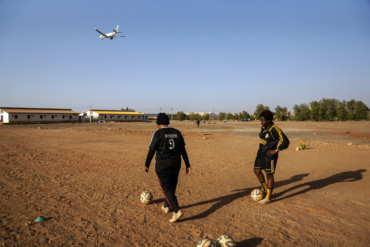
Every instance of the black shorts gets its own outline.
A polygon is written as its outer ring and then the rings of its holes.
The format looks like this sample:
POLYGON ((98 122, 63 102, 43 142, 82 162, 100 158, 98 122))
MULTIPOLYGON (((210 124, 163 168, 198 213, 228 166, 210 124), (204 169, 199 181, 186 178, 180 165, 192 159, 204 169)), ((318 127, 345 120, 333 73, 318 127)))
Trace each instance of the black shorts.
POLYGON ((254 168, 255 169, 261 169, 265 170, 265 173, 268 174, 274 174, 275 172, 276 167, 278 158, 278 155, 276 154, 272 156, 274 157, 270 157, 265 154, 263 155, 259 154, 258 153, 255 161, 254 168))

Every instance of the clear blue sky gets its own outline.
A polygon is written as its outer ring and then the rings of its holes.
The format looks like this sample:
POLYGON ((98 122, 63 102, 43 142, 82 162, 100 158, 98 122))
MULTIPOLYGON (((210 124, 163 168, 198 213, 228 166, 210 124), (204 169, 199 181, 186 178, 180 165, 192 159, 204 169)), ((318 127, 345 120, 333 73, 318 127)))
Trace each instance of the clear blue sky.
POLYGON ((254 111, 258 103, 267 105, 273 110, 278 105, 292 109, 294 105, 329 98, 344 100, 360 100, 370 107, 370 0, 312 0, 308 1, 290 0, 189 0, 83 1, 67 0, 61 1, 39 0, 30 1, 22 0, 14 1, 0 0, 0 106, 22 107, 71 108, 78 111, 88 110, 90 103, 93 108, 110 109, 120 109, 127 106, 141 112, 159 112, 160 107, 165 111, 203 112, 207 111, 226 112, 254 111), (101 41, 94 27, 105 33, 111 32, 118 25, 128 37, 101 41))

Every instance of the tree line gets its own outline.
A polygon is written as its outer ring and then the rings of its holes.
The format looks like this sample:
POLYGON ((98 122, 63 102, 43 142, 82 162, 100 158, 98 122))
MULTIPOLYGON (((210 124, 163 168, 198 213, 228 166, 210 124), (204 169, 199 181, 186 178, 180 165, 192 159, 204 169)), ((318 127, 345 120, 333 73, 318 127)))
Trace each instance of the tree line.
MULTIPOLYGON (((300 121, 350 121, 369 120, 369 107, 361 101, 352 100, 348 101, 340 101, 336 99, 328 99, 324 98, 319 101, 313 101, 308 104, 304 103, 299 105, 294 105, 293 109, 293 113, 289 111, 287 107, 277 106, 274 110, 274 118, 279 121, 293 120, 300 121)), ((258 119, 261 112, 265 110, 270 110, 269 106, 261 104, 258 104, 254 113, 250 114, 246 111, 244 111, 237 113, 231 113, 221 112, 216 116, 209 113, 200 114, 198 113, 193 113, 185 114, 182 110, 172 116, 174 120, 206 120, 251 120, 258 119)))
POLYGON ((303 121, 307 120, 316 121, 343 121, 352 120, 356 121, 369 119, 369 110, 368 106, 361 101, 349 100, 351 101, 341 101, 334 99, 323 99, 319 101, 312 101, 311 103, 307 104, 294 105, 293 109, 294 111, 294 119, 298 121, 303 121))
POLYGON ((173 119, 182 121, 183 120, 193 120, 191 121, 200 120, 225 120, 223 119, 230 120, 246 120, 251 118, 252 117, 248 112, 244 111, 243 111, 239 113, 230 113, 220 112, 217 116, 215 113, 212 117, 212 113, 208 113, 206 112, 202 114, 196 113, 192 113, 186 114, 182 111, 180 111, 173 115, 173 119))

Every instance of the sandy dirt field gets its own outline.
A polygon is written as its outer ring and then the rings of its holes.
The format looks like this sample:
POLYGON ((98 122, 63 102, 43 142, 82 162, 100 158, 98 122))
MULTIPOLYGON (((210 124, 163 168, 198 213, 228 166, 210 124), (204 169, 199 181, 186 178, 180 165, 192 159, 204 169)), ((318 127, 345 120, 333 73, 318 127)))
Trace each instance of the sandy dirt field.
POLYGON ((173 121, 170 125, 183 132, 193 173, 190 177, 186 177, 184 163, 180 174, 177 195, 184 216, 179 222, 172 224, 168 222, 172 214, 164 214, 161 209, 164 198, 154 171, 154 158, 149 173, 145 173, 143 169, 152 134, 156 129, 155 123, 58 124, 32 125, 0 125, 0 246, 179 246, 183 247, 194 246, 203 238, 217 239, 221 234, 230 234, 239 247, 248 246, 370 246, 370 225, 369 192, 370 180, 370 122, 336 122, 324 123, 302 122, 276 122, 291 141, 290 148, 280 153, 275 176, 275 185, 272 204, 262 205, 251 200, 249 193, 260 185, 253 172, 253 166, 259 143, 260 122, 219 122, 202 124, 198 130, 193 122, 181 122, 173 121), (154 194, 154 203, 146 206, 139 201, 140 195, 146 189, 154 194), (302 151, 296 151, 299 141, 304 141, 309 149, 302 151), (40 223, 32 223, 40 215, 49 219, 40 223))

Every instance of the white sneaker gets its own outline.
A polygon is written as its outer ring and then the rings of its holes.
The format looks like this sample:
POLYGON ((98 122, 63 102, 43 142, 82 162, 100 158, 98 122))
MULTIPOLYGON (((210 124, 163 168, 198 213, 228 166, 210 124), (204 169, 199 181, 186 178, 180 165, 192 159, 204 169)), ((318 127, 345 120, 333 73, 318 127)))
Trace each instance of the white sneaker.
POLYGON ((170 208, 168 207, 164 207, 164 204, 161 209, 163 210, 163 212, 167 214, 168 212, 169 214, 170 208))
POLYGON ((180 209, 176 214, 174 211, 172 219, 169 220, 169 222, 173 223, 179 220, 183 215, 182 211, 180 209))
POLYGON ((267 197, 263 199, 258 201, 259 203, 263 204, 267 204, 271 202, 270 199, 268 199, 267 197))

